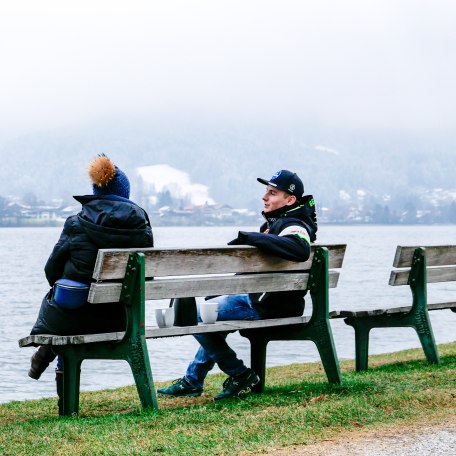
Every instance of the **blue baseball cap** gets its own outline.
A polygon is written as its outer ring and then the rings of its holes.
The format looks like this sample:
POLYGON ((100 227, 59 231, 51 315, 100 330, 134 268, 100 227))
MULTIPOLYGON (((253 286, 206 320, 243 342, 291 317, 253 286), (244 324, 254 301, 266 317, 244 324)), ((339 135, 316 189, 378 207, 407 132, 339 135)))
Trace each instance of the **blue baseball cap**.
POLYGON ((288 170, 280 170, 273 175, 270 180, 259 178, 257 178, 258 182, 259 182, 265 185, 270 185, 279 189, 291 195, 293 195, 300 199, 304 196, 304 185, 301 179, 294 173, 288 170))

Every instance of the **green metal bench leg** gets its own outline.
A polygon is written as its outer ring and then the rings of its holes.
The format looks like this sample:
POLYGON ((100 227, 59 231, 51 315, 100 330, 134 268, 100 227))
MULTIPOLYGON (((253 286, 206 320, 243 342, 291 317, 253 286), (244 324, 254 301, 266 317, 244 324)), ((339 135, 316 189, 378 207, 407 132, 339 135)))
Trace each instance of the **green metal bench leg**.
POLYGON ((138 252, 130 254, 128 262, 121 294, 120 301, 125 303, 127 312, 127 320, 128 324, 125 336, 125 343, 124 347, 127 360, 131 367, 142 406, 146 408, 158 409, 158 405, 149 360, 144 330, 145 326, 145 258, 143 253, 138 252))
POLYGON ((308 332, 307 340, 312 340, 316 345, 318 350, 329 382, 338 384, 342 383, 342 378, 331 328, 329 321, 329 279, 328 270, 329 260, 327 248, 318 248, 314 254, 314 258, 310 272, 309 279, 309 288, 311 295, 313 310, 308 332))
POLYGON ((342 379, 339 364, 331 331, 329 327, 329 323, 326 325, 322 324, 318 336, 312 338, 318 349, 323 366, 329 382, 335 384, 342 384, 342 379))
POLYGON ((82 361, 81 360, 70 355, 70 356, 63 356, 64 367, 63 376, 63 387, 62 410, 62 416, 73 416, 78 414, 79 410, 80 379, 81 365, 82 361))
POLYGON ((344 321, 346 324, 353 327, 355 332, 355 345, 356 367, 356 372, 364 371, 368 369, 368 360, 369 338, 369 333, 372 328, 364 322, 357 319, 346 318, 344 321))
POLYGON ((266 366, 266 350, 268 342, 273 341, 292 341, 290 340, 303 341, 308 340, 315 343, 319 352, 325 372, 330 383, 342 384, 342 377, 331 331, 328 323, 322 322, 318 322, 310 327, 306 326, 302 327, 298 325, 285 328, 273 328, 254 330, 247 330, 241 331, 241 335, 249 339, 251 346, 251 367, 260 376, 260 381, 254 390, 261 393, 264 389, 266 366))
POLYGON ((136 343, 130 343, 129 350, 128 359, 127 359, 131 367, 139 397, 143 408, 149 408, 158 409, 158 404, 155 391, 152 374, 149 361, 146 342, 144 338, 139 335, 137 335, 136 343))
POLYGON ((268 341, 261 338, 250 338, 251 352, 251 367, 260 379, 259 383, 252 389, 256 392, 263 392, 265 386, 266 364, 266 354, 268 341))
POLYGON ((440 361, 437 348, 434 337, 427 307, 427 275, 425 249, 419 248, 415 250, 412 262, 412 269, 409 275, 409 283, 413 297, 413 302, 412 311, 410 315, 411 320, 409 325, 415 328, 421 343, 424 352, 428 362, 438 364, 440 361))
POLYGON ((425 324, 419 324, 414 327, 417 333, 424 352, 427 359, 429 363, 439 364, 440 360, 432 329, 432 327, 429 320, 429 316, 427 314, 422 317, 426 320, 425 324))
POLYGON ((364 326, 354 326, 355 332, 355 342, 356 364, 356 371, 366 371, 368 368, 368 361, 369 339, 370 327, 364 326))

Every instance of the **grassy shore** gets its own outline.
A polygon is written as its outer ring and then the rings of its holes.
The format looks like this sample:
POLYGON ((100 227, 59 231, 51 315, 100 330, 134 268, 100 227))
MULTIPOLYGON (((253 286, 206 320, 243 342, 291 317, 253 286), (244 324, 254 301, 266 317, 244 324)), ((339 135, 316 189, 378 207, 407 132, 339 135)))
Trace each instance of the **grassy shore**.
POLYGON ((242 399, 213 402, 212 398, 221 388, 225 376, 217 375, 209 377, 205 395, 199 398, 183 399, 159 398, 160 411, 140 411, 135 387, 85 393, 81 394, 81 409, 79 418, 57 418, 56 399, 16 402, 0 405, 0 454, 11 455, 92 455, 96 454, 137 455, 223 455, 256 454, 275 448, 314 443, 356 429, 377 429, 393 425, 399 426, 428 421, 456 415, 456 342, 439 346, 441 365, 430 365, 425 361, 421 350, 409 350, 391 354, 370 357, 370 370, 363 373, 355 373, 353 360, 341 362, 344 379, 343 385, 329 385, 320 363, 300 364, 271 368, 267 372, 267 388, 264 394, 252 394, 242 399))

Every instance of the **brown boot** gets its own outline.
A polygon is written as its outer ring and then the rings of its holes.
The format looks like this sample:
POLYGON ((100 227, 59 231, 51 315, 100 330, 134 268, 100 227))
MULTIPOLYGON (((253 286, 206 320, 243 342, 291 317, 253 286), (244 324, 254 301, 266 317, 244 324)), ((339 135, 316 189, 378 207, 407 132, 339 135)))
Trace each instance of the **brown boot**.
POLYGON ((53 351, 51 346, 45 345, 41 345, 31 358, 31 366, 29 371, 28 376, 36 380, 38 380, 49 365, 57 356, 53 351))

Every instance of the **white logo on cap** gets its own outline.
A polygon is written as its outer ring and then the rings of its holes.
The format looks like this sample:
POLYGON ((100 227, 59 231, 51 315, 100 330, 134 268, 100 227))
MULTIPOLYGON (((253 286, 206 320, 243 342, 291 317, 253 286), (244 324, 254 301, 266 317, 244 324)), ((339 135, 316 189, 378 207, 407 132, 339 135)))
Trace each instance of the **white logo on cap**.
POLYGON ((290 184, 289 189, 292 193, 295 189, 295 185, 294 184, 290 184))

